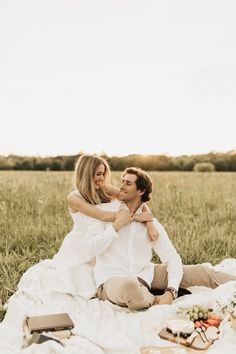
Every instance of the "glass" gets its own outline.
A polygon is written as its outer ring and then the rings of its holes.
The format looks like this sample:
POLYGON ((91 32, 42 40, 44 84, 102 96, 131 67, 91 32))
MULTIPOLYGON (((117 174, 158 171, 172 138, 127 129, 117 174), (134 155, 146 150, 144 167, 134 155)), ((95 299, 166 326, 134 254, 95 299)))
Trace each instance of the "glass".
POLYGON ((142 348, 141 350, 141 354, 178 354, 178 347, 174 346, 173 347, 163 346, 149 346, 151 347, 142 348))

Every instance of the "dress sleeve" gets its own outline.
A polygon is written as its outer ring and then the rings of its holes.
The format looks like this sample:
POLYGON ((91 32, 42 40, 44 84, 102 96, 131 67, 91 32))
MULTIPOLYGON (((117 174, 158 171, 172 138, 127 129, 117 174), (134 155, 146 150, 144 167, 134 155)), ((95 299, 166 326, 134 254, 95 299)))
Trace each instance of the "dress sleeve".
POLYGON ((96 256, 104 252, 118 236, 118 234, 115 230, 111 224, 102 222, 97 220, 90 217, 86 217, 87 229, 85 236, 83 238, 83 245, 81 245, 83 250, 83 255, 85 258, 85 262, 89 261, 96 256))

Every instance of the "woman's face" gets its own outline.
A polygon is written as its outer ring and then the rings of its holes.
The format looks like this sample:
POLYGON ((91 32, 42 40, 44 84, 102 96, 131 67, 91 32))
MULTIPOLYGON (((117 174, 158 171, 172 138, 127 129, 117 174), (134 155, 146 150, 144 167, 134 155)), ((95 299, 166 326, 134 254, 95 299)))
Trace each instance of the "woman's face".
POLYGON ((94 179, 95 189, 99 189, 103 186, 104 182, 105 168, 106 167, 102 164, 100 165, 99 165, 95 173, 94 179))

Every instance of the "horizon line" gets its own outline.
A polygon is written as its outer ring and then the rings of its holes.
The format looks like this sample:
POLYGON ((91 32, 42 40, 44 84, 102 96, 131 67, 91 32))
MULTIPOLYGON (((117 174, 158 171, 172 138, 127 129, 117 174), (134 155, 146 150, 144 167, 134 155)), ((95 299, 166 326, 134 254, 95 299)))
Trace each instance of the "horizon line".
POLYGON ((114 154, 110 155, 105 152, 106 151, 99 153, 94 152, 90 153, 83 151, 79 151, 78 153, 70 154, 59 154, 45 155, 37 154, 33 155, 25 154, 14 154, 16 153, 2 154, 0 152, 0 157, 6 157, 6 158, 11 156, 24 157, 30 157, 49 158, 64 157, 77 156, 83 154, 94 154, 100 156, 105 156, 109 158, 117 157, 119 158, 123 158, 128 156, 137 155, 146 157, 149 156, 162 156, 171 157, 192 156, 197 155, 218 154, 229 154, 236 153, 236 149, 230 149, 232 150, 223 151, 211 150, 207 152, 191 153, 184 153, 175 155, 171 155, 171 154, 166 152, 158 153, 134 153, 118 155, 114 154))

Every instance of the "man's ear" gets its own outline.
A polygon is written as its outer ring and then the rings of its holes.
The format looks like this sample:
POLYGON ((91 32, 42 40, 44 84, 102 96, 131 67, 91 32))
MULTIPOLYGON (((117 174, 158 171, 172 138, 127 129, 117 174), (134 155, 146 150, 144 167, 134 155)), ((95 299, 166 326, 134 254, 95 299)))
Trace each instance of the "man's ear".
POLYGON ((145 188, 142 192, 142 190, 139 190, 139 193, 141 197, 145 192, 146 191, 145 188))

